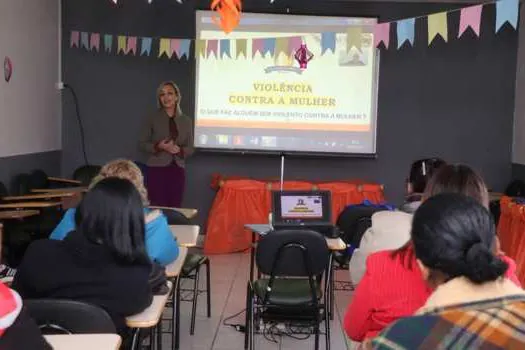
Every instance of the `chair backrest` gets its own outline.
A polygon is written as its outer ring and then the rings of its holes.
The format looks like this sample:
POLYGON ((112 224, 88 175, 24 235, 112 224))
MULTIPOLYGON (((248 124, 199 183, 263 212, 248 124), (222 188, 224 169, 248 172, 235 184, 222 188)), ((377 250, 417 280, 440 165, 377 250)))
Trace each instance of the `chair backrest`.
POLYGON ((48 175, 42 170, 38 169, 36 169, 29 174, 29 181, 28 179, 30 191, 32 189, 42 189, 49 188, 50 184, 48 179, 48 175))
POLYGON ((88 186, 91 182, 94 177, 97 176, 100 171, 101 167, 102 166, 94 165, 85 165, 76 169, 73 174, 73 179, 81 182, 83 187, 84 186, 88 186))
POLYGON ((116 333, 116 328, 111 318, 107 312, 98 306, 78 301, 57 299, 28 299, 23 302, 29 313, 41 329, 43 334, 71 334, 94 333, 116 333))
POLYGON ((174 209, 162 208, 161 210, 166 217, 168 222, 168 225, 190 225, 191 223, 189 219, 183 214, 178 211, 174 209))
POLYGON ((4 197, 8 195, 8 192, 6 186, 5 187, 4 183, 0 182, 0 200, 4 197))
POLYGON ((18 195, 25 195, 29 193, 30 193, 30 188, 29 175, 24 173, 23 173, 16 175, 12 180, 11 185, 12 191, 11 191, 13 195, 17 196, 18 195))
POLYGON ((279 231, 272 231, 262 237, 259 241, 256 253, 256 263, 258 268, 261 273, 274 277, 278 276, 301 277, 310 277, 319 275, 325 271, 328 265, 329 259, 329 252, 325 237, 318 232, 307 230, 283 230, 279 231))

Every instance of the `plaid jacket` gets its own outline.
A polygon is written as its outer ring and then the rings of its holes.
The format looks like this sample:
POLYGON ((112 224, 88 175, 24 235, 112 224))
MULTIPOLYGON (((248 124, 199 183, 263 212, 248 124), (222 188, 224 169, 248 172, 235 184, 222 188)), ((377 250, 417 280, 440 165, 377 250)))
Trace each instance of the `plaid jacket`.
POLYGON ((525 349, 525 296, 520 295, 455 305, 434 308, 420 315, 401 319, 386 329, 369 343, 368 348, 384 350, 445 349, 457 350, 470 349, 481 349, 485 350, 500 349, 525 349))

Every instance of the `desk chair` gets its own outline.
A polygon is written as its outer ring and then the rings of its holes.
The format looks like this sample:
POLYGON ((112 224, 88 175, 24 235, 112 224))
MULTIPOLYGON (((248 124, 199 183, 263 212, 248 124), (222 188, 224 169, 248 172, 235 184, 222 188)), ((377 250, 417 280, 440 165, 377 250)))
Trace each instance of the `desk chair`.
POLYGON ((29 174, 29 185, 31 190, 36 189, 62 188, 75 187, 81 184, 79 181, 70 179, 61 178, 53 177, 49 177, 44 171, 40 169, 36 169, 29 174))
POLYGON ((107 312, 98 306, 78 301, 71 300, 51 299, 29 299, 24 301, 24 304, 31 316, 36 322, 43 334, 71 334, 94 333, 116 333, 116 328, 111 318, 107 312))
MULTIPOLYGON (((195 323, 197 303, 199 294, 204 291, 199 290, 199 285, 200 269, 202 265, 206 265, 206 273, 207 283, 206 287, 207 301, 207 317, 211 318, 211 300, 210 261, 207 256, 195 253, 188 253, 181 271, 181 277, 184 278, 193 280, 192 298, 187 301, 192 301, 192 309, 190 330, 190 334, 193 335, 195 330, 195 323)), ((181 213, 173 209, 162 209, 163 214, 166 216, 169 225, 191 225, 190 220, 181 213)))
POLYGON ((256 248, 256 264, 259 271, 264 277, 248 283, 247 290, 245 348, 254 349, 255 328, 259 328, 260 320, 265 326, 272 323, 299 324, 314 328, 315 336, 314 348, 319 349, 320 324, 324 319, 325 325, 326 350, 330 349, 330 332, 329 317, 326 302, 327 289, 329 281, 325 281, 324 294, 321 290, 320 276, 328 269, 330 253, 324 236, 316 232, 308 230, 284 230, 273 231, 261 237, 256 248))
POLYGON ((97 176, 100 171, 101 167, 102 166, 94 165, 85 165, 79 167, 74 171, 73 176, 72 176, 74 180, 80 181, 82 186, 89 186, 89 185, 94 177, 97 176))

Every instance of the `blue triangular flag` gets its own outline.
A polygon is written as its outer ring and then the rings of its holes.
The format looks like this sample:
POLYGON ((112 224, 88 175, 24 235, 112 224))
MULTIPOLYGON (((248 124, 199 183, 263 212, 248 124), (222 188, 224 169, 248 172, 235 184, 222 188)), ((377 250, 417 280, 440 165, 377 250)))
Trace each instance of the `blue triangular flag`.
POLYGON ((141 50, 140 55, 144 55, 145 53, 148 57, 150 55, 151 51, 152 42, 152 38, 148 37, 142 37, 141 42, 141 50))
POLYGON ((517 29, 518 19, 519 0, 503 0, 496 2, 496 19, 495 32, 497 33, 506 22, 507 22, 515 28, 513 29, 517 29))
POLYGON ((321 50, 322 50, 321 54, 324 54, 327 50, 331 50, 333 54, 334 52, 335 54, 336 38, 336 33, 332 32, 321 33, 321 50))
POLYGON ((113 39, 112 35, 109 34, 105 34, 104 37, 104 48, 106 52, 111 52, 112 48, 112 43, 113 39))
POLYGON ((230 45, 230 40, 228 39, 221 39, 220 42, 220 56, 218 57, 222 58, 225 55, 230 58, 231 58, 230 45))
POLYGON ((184 56, 186 56, 186 59, 189 59, 190 50, 191 40, 189 39, 181 39, 180 44, 180 54, 179 59, 180 59, 184 56))
POLYGON ((89 50, 89 33, 87 32, 81 32, 81 47, 86 49, 89 50))
POLYGON ((269 52, 273 55, 275 50, 276 38, 265 38, 267 39, 263 39, 263 45, 264 43, 262 55, 264 56, 269 52))
POLYGON ((415 18, 408 18, 410 19, 406 19, 398 21, 397 22, 397 35, 398 49, 402 46, 404 42, 408 40, 411 45, 413 46, 414 40, 414 34, 415 18))

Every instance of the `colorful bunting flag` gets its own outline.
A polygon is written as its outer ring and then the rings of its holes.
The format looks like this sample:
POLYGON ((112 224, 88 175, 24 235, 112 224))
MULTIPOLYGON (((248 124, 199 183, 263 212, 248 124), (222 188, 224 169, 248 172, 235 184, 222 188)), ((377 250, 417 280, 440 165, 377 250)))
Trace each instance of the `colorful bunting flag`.
POLYGON ((350 51, 352 47, 354 47, 360 51, 361 51, 362 39, 362 28, 360 27, 352 26, 347 29, 347 38, 346 45, 347 43, 346 51, 348 52, 350 51))
POLYGON ((89 50, 89 33, 87 32, 81 32, 80 36, 81 46, 81 47, 87 49, 85 50, 89 50))
POLYGON ((159 52, 158 57, 160 58, 164 54, 169 58, 171 57, 170 46, 170 39, 165 38, 161 38, 159 44, 159 52))
POLYGON ((321 55, 323 55, 327 50, 331 50, 333 54, 334 52, 335 54, 336 42, 336 33, 334 32, 323 32, 325 33, 321 33, 321 55))
POLYGON ((446 43, 448 40, 448 31, 447 16, 446 12, 443 12, 434 14, 428 16, 428 45, 430 45, 435 37, 439 34, 446 43))
POLYGON ((387 50, 389 46, 390 28, 390 24, 391 23, 387 22, 385 23, 380 23, 375 25, 374 28, 374 47, 378 47, 379 46, 382 41, 384 45, 387 50))
POLYGON ((198 39, 195 43, 195 56, 196 58, 201 57, 205 58, 206 56, 206 41, 202 39, 198 39))
POLYGON ((295 54, 295 53, 300 47, 303 42, 303 41, 302 37, 298 36, 293 36, 295 37, 290 37, 288 43, 288 49, 289 55, 295 54))
POLYGON ((218 40, 214 39, 215 40, 207 40, 207 47, 206 52, 208 59, 212 53, 215 57, 216 58, 218 58, 218 40))
POLYGON ((238 58, 241 54, 245 57, 243 58, 247 58, 247 39, 236 39, 236 58, 238 58))
POLYGON ((178 59, 178 53, 180 50, 180 40, 178 39, 171 39, 170 42, 170 46, 168 58, 172 58, 175 53, 178 59))
POLYGON ((475 34, 479 37, 480 33, 480 26, 482 10, 483 5, 475 5, 477 6, 472 6, 461 9, 460 16, 460 21, 458 35, 458 39, 465 31, 469 26, 475 34))
POLYGON ((408 41, 413 47, 414 39, 414 32, 415 18, 408 18, 410 19, 406 19, 398 21, 397 22, 397 28, 398 50, 403 45, 405 41, 408 41))
POLYGON ((177 53, 179 59, 182 59, 183 56, 186 56, 186 59, 189 59, 190 48, 191 44, 191 40, 189 39, 183 39, 181 40, 180 41, 180 45, 179 50, 177 53))
POLYGON ((272 57, 274 54, 276 42, 276 38, 265 38, 264 41, 263 56, 266 56, 267 52, 268 54, 269 52, 272 57))
POLYGON ((507 21, 514 29, 517 29, 518 19, 519 0, 501 0, 496 2, 496 17, 495 32, 497 33, 507 21))
POLYGON ((264 39, 256 38, 257 39, 252 39, 252 58, 255 57, 256 53, 259 52, 263 57, 264 45, 264 39))
POLYGON ((148 57, 150 55, 151 51, 152 42, 152 38, 148 37, 143 37, 141 41, 141 50, 140 55, 144 55, 145 53, 148 57))
POLYGON ((90 50, 95 50, 98 52, 99 52, 100 42, 100 34, 98 33, 93 33, 91 34, 90 43, 90 50))
POLYGON ((126 54, 133 53, 131 54, 136 55, 137 49, 137 37, 128 37, 127 39, 126 54))
POLYGON ((117 54, 121 53, 126 54, 127 47, 126 36, 118 36, 117 41, 117 54))
POLYGON ((290 54, 288 51, 288 38, 284 37, 278 37, 280 38, 276 38, 275 45, 274 53, 274 57, 278 58, 280 54, 285 54, 283 55, 289 56, 290 54))
POLYGON ((105 34, 104 37, 104 46, 105 52, 111 52, 112 48, 113 36, 109 34, 105 34))
POLYGON ((230 58, 231 58, 230 45, 230 40, 228 39, 221 39, 220 42, 220 58, 223 58, 224 56, 225 55, 230 58))
POLYGON ((79 47, 80 33, 77 31, 73 31, 71 32, 70 43, 70 47, 79 47))

